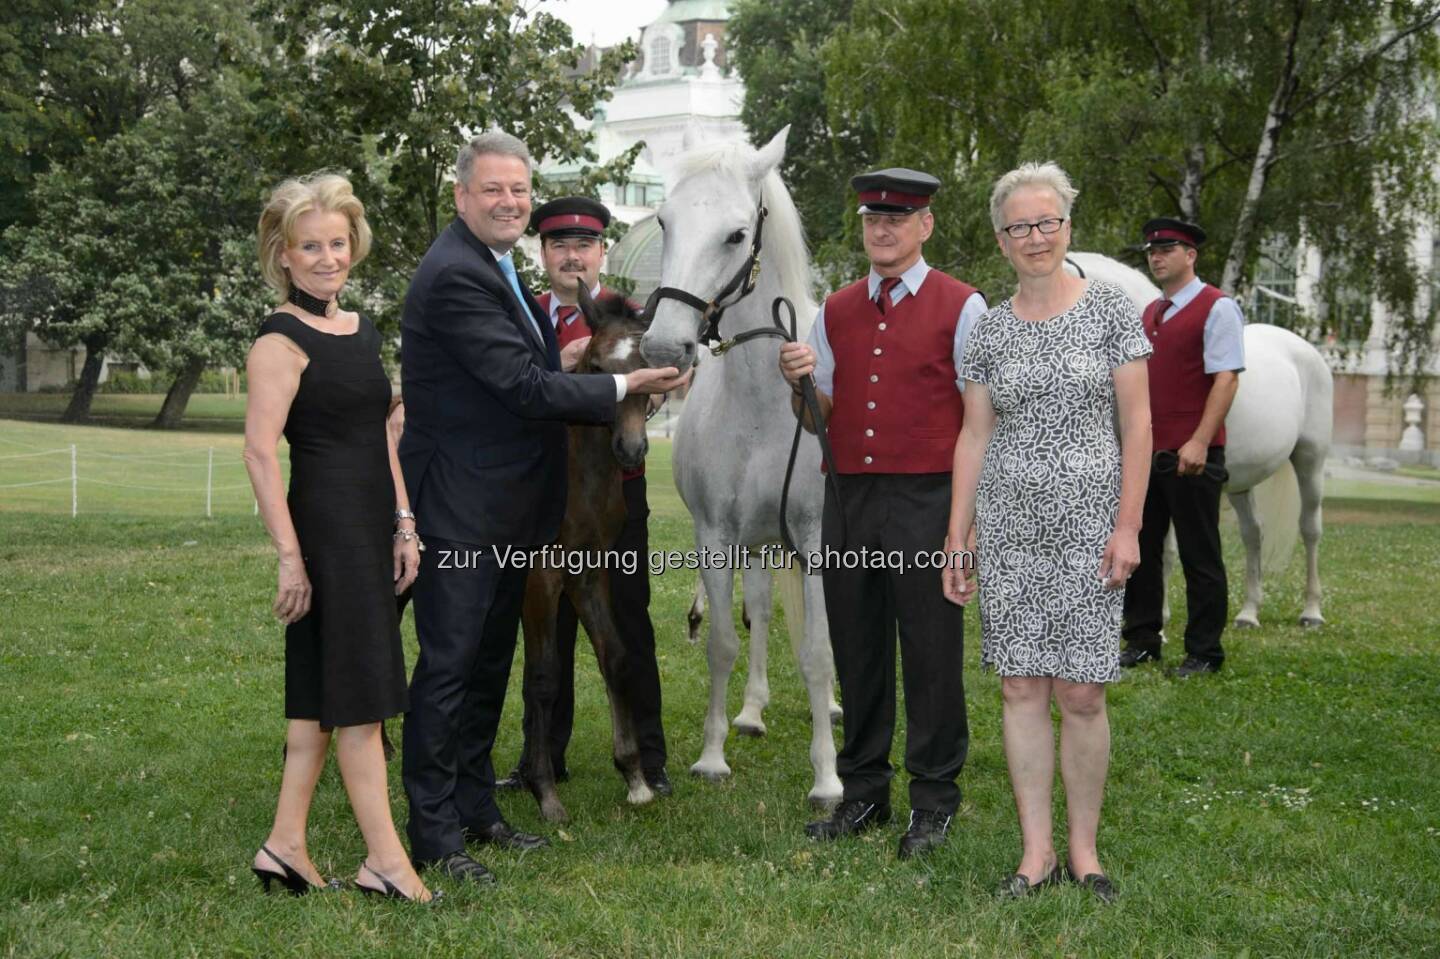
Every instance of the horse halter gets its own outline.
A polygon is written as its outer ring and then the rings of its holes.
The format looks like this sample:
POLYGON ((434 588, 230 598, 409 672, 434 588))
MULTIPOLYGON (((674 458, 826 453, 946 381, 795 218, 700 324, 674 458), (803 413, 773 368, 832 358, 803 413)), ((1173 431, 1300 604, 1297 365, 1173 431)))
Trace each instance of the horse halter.
POLYGON ((726 285, 708 302, 687 291, 673 287, 657 287, 646 303, 645 316, 653 318, 655 309, 662 299, 673 299, 698 311, 705 326, 698 340, 706 345, 718 344, 713 352, 720 355, 733 344, 721 340, 719 325, 725 310, 754 292, 760 273, 764 223, 769 212, 762 201, 757 208, 754 235, 748 257, 726 285))

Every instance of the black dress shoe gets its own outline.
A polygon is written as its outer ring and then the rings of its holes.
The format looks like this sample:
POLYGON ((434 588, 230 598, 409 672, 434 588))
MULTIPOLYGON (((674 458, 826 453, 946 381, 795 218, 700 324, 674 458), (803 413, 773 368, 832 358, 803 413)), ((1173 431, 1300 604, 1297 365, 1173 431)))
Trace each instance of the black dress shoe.
POLYGON ((1219 664, 1193 656, 1188 656, 1174 672, 1175 679, 1184 679, 1198 675, 1217 673, 1220 669, 1219 664))
POLYGON ((416 863, 417 871, 430 870, 453 879, 484 885, 494 884, 498 881, 491 871, 463 851, 457 851, 433 861, 416 863))
POLYGON ((812 822, 805 827, 808 837, 817 840, 831 840, 860 833, 874 827, 888 823, 891 817, 891 806, 856 800, 844 800, 837 806, 829 819, 812 822))
POLYGON ((1131 668, 1147 662, 1159 662, 1162 657, 1159 653, 1131 646, 1121 651, 1119 663, 1122 668, 1131 668))
MULTIPOLYGON (((496 781, 496 789, 504 791, 516 791, 528 789, 530 785, 528 777, 521 767, 517 765, 502 779, 496 781)), ((568 782, 570 778, 569 771, 562 766, 555 769, 555 783, 562 783, 568 782)))
POLYGON ((1105 904, 1113 903, 1118 897, 1118 891, 1108 877, 1101 873, 1090 873, 1079 879, 1067 865, 1065 872, 1067 879, 1089 889, 1095 897, 1105 904))
POLYGON ((550 842, 545 837, 516 830, 507 822, 502 819, 487 826, 476 829, 467 827, 463 831, 465 841, 481 845, 493 845, 503 848, 525 851, 548 846, 550 842))
POLYGON ((666 797, 673 795, 673 787, 664 766, 644 770, 643 775, 648 786, 658 795, 666 797))
POLYGON ((998 888, 996 892, 998 898, 1005 899, 1021 899, 1044 887, 1059 884, 1061 877, 1061 866, 1057 862, 1047 874, 1032 884, 1028 878, 1022 874, 1017 873, 1007 878, 998 888))
POLYGON ((912 810, 908 829, 899 842, 898 857, 903 860, 926 853, 935 848, 944 844, 952 816, 937 811, 923 810, 912 810))

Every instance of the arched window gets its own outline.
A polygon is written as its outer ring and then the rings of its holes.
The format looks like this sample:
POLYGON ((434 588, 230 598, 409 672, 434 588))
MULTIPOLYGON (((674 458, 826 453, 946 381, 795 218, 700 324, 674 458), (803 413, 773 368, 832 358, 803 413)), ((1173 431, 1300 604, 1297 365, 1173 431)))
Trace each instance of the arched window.
POLYGON ((671 40, 665 36, 658 36, 651 42, 649 57, 649 73, 653 75, 661 75, 671 73, 671 40))

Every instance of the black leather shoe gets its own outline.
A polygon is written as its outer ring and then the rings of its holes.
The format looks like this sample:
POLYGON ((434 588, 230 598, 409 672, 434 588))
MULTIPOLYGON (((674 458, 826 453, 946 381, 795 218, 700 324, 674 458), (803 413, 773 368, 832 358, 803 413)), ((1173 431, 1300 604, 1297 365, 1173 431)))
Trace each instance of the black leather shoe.
POLYGON ((891 807, 887 804, 883 805, 857 800, 844 800, 837 806, 829 819, 812 822, 805 827, 808 838, 819 840, 831 840, 860 833, 874 827, 888 823, 891 817, 891 807))
POLYGON ((664 766, 644 770, 643 774, 646 782, 657 795, 667 797, 673 795, 673 787, 664 766))
POLYGON ((899 840, 898 857, 903 860, 926 853, 935 848, 944 844, 952 816, 937 811, 923 810, 912 810, 908 830, 899 840))
POLYGON ((466 841, 480 845, 494 845, 502 848, 526 851, 548 846, 550 842, 545 837, 516 830, 507 822, 502 819, 485 827, 474 829, 467 827, 462 831, 466 841))
POLYGON ((1147 662, 1159 662, 1161 658, 1160 653, 1134 647, 1128 647, 1121 651, 1119 663, 1122 668, 1132 668, 1147 662))
MULTIPOLYGON (((529 780, 522 768, 517 765, 502 779, 496 781, 496 790, 513 791, 525 790, 529 788, 529 780)), ((570 777, 567 769, 561 767, 555 771, 555 783, 564 783, 569 781, 570 777)))
POLYGON ((1184 679, 1198 675, 1217 673, 1220 667, 1217 663, 1191 656, 1187 656, 1180 666, 1173 672, 1176 679, 1184 679))
POLYGON ((1021 899, 1044 887, 1056 885, 1061 881, 1061 866, 1057 862, 1047 874, 1032 884, 1028 878, 1022 874, 1017 873, 1007 878, 998 888, 996 892, 997 897, 1003 899, 1021 899))
POLYGON ((457 851, 435 860, 415 864, 417 871, 430 870, 453 879, 484 885, 494 884, 498 881, 491 871, 463 851, 457 851))
POLYGON ((1089 889, 1095 897, 1105 904, 1113 903, 1118 897, 1118 891, 1108 877, 1101 873, 1086 874, 1083 878, 1077 877, 1067 866, 1065 872, 1067 879, 1089 889))

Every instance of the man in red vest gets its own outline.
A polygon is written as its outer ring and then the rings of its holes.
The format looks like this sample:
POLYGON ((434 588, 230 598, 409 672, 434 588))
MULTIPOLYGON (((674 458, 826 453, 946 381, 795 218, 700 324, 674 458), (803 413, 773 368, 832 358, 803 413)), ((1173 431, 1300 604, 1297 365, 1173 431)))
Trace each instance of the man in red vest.
MULTIPOLYGON (((844 714, 844 744, 836 762, 845 792, 832 817, 806 826, 812 839, 835 839, 880 825, 890 820, 890 755, 896 708, 895 669, 897 626, 907 713, 906 768, 910 775, 911 817, 898 851, 904 859, 942 845, 961 794, 956 780, 968 753, 968 728, 963 686, 963 609, 944 600, 940 569, 917 557, 943 550, 950 503, 953 453, 964 413, 957 372, 966 333, 987 306, 978 290, 926 265, 921 249, 935 227, 929 201, 940 185, 934 176, 906 169, 889 169, 854 177, 870 273, 826 299, 804 344, 786 344, 781 348, 780 369, 794 388, 813 371, 834 454, 840 502, 827 489, 822 528, 824 592, 844 714)), ((792 405, 809 430, 815 428, 796 397, 792 405)))
POLYGON ((1228 617, 1227 579, 1222 559, 1218 520, 1221 491, 1226 479, 1224 421, 1238 387, 1238 375, 1244 367, 1243 318, 1237 302, 1196 276, 1195 263, 1206 233, 1197 226, 1170 218, 1156 218, 1143 225, 1149 268, 1162 289, 1162 298, 1148 305, 1142 319, 1155 351, 1149 360, 1150 399, 1155 453, 1139 538, 1141 562, 1126 586, 1123 667, 1161 659, 1164 590, 1162 555, 1166 533, 1173 522, 1186 583, 1188 616, 1184 639, 1186 657, 1175 673, 1180 679, 1218 671, 1225 659, 1220 639, 1228 617))
MULTIPOLYGON (((650 589, 648 569, 648 507, 644 466, 623 473, 623 489, 628 519, 613 548, 640 557, 633 574, 620 567, 610 571, 611 609, 626 652, 627 683, 637 729, 638 744, 645 778, 653 790, 667 796, 672 790, 666 769, 667 754, 661 718, 661 696, 653 626, 649 614, 650 589)), ((618 293, 602 288, 598 278, 605 254, 604 232, 612 217, 605 205, 586 197, 563 197, 549 201, 534 212, 533 219, 540 236, 542 259, 552 289, 536 299, 554 327, 561 352, 562 369, 573 370, 588 343, 590 330, 577 305, 579 285, 584 285, 593 299, 618 293)), ((572 732, 574 713, 574 668, 578 618, 571 602, 562 595, 557 617, 558 691, 550 723, 550 752, 557 780, 569 779, 564 755, 572 732)), ((525 787, 524 770, 517 767, 496 786, 505 790, 525 787)))

